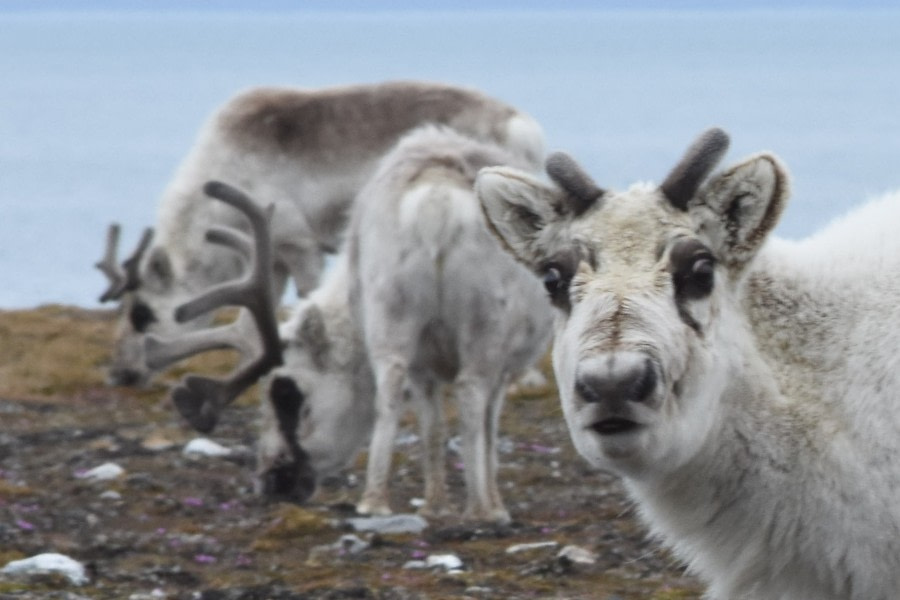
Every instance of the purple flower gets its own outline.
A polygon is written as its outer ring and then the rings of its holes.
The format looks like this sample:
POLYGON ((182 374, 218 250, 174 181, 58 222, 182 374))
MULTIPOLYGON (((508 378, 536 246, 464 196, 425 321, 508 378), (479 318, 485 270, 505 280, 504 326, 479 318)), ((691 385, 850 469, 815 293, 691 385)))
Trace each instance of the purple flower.
POLYGON ((16 525, 23 530, 28 531, 32 531, 35 529, 35 525, 23 519, 16 519, 16 525))
POLYGON ((217 558, 211 555, 203 554, 198 554, 194 556, 194 561, 201 564, 211 564, 217 562, 217 558))
POLYGON ((183 503, 187 506, 197 507, 201 507, 205 504, 202 498, 194 497, 187 497, 183 499, 183 503))

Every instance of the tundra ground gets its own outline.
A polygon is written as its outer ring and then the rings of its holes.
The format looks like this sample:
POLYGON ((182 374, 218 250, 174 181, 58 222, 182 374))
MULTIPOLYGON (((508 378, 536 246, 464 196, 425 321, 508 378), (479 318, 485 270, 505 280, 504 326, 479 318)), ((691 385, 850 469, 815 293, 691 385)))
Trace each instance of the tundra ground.
MULTIPOLYGON (((60 575, 13 577, 0 575, 0 599, 223 600, 526 598, 686 600, 700 598, 700 586, 646 536, 615 477, 591 471, 572 449, 553 388, 512 395, 503 413, 500 485, 514 522, 503 526, 462 522, 457 516, 433 520, 421 534, 352 533, 352 539, 346 522, 361 491, 365 457, 329 484, 306 506, 267 502, 253 495, 255 412, 251 393, 228 411, 211 439, 233 451, 227 457, 185 456, 184 444, 199 436, 182 422, 168 402, 166 385, 185 370, 143 392, 104 386, 102 375, 116 316, 109 312, 50 306, 28 311, 0 312, 0 564, 46 552, 62 553, 86 565, 90 582, 77 587, 60 575), (413 569, 406 563, 448 553, 460 558, 463 567, 453 574, 440 567, 413 569), (82 475, 105 462, 118 464, 125 471, 115 479, 95 482, 82 475), (576 546, 587 562, 565 557, 559 555, 566 546, 576 546), (510 547, 539 542, 543 545, 513 553, 510 547)), ((414 422, 407 421, 396 449, 392 501, 396 512, 413 512, 410 501, 422 494, 414 422)), ((450 493, 460 513, 463 494, 459 456, 449 451, 450 493)), ((231 356, 213 354, 188 365, 212 371, 227 369, 231 356)))

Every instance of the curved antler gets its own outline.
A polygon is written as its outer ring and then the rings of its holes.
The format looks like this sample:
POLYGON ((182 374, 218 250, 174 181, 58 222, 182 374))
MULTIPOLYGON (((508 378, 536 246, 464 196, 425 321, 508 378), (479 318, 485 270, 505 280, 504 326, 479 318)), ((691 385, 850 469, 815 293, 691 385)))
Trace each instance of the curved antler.
POLYGON ((545 167, 548 175, 570 195, 570 206, 575 216, 580 215, 593 205, 604 192, 570 155, 562 152, 557 152, 550 155, 546 160, 545 167))
POLYGON ((140 284, 139 273, 140 263, 144 254, 149 247, 153 234, 152 228, 145 228, 137 247, 130 257, 125 260, 120 264, 117 263, 117 250, 120 233, 120 225, 113 222, 108 229, 105 252, 102 259, 94 265, 105 274, 110 281, 109 288, 98 298, 101 303, 119 299, 125 292, 136 289, 140 284))
POLYGON ((226 203, 243 213, 251 223, 252 237, 232 229, 213 227, 205 233, 207 241, 227 246, 242 254, 250 266, 249 273, 242 279, 222 283, 178 307, 175 312, 177 322, 184 322, 224 306, 240 306, 248 310, 256 327, 261 348, 250 341, 254 336, 248 335, 247 321, 243 314, 233 324, 190 334, 176 340, 164 341, 148 335, 145 345, 148 364, 156 368, 208 350, 234 347, 247 356, 258 350, 257 356, 242 363, 224 380, 189 374, 172 391, 172 398, 178 410, 195 429, 206 433, 214 428, 220 411, 275 366, 283 364, 282 351, 275 308, 272 268, 273 263, 270 221, 275 205, 262 209, 241 191, 224 183, 212 181, 204 185, 204 192, 211 197, 226 203))
POLYGON ((719 162, 729 146, 729 136, 720 128, 711 128, 700 135, 697 139, 689 148, 681 160, 673 169, 661 185, 660 189, 672 205, 682 210, 687 210, 687 205, 696 193, 703 181, 719 162))

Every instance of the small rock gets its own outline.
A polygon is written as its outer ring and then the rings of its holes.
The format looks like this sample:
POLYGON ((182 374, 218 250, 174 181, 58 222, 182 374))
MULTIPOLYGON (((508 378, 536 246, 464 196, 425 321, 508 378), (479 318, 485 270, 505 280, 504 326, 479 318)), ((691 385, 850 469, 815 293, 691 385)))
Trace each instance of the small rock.
POLYGON ((448 573, 460 572, 463 566, 463 563, 461 559, 455 555, 451 554, 443 554, 439 555, 429 555, 426 559, 425 563, 427 568, 441 567, 448 573))
POLYGON ((86 479, 90 481, 107 481, 115 479, 123 475, 126 471, 116 463, 108 462, 77 475, 79 478, 86 479))
POLYGON ((595 564, 597 559, 596 554, 584 548, 574 545, 570 545, 565 547, 557 554, 557 558, 568 561, 575 564, 595 564))
POLYGON ((183 454, 187 456, 194 455, 213 457, 220 457, 229 456, 232 452, 232 450, 213 441, 206 438, 197 438, 187 443, 183 450, 183 454))
POLYGON ((537 549, 550 548, 556 548, 559 544, 555 541, 546 541, 544 542, 524 543, 511 546, 506 549, 506 554, 513 554, 537 549))
POLYGON ((428 526, 428 522, 421 516, 413 514, 400 514, 396 515, 350 518, 346 521, 356 531, 369 531, 382 534, 394 534, 411 533, 416 534, 420 533, 428 526))
POLYGON ((314 562, 327 557, 336 555, 340 556, 349 555, 356 555, 361 553, 370 547, 369 543, 355 535, 351 534, 344 535, 335 543, 326 545, 313 547, 310 552, 310 559, 314 562))
POLYGON ((100 498, 103 499, 117 501, 122 499, 122 495, 118 492, 114 490, 107 490, 100 494, 100 498))
POLYGON ((88 582, 84 566, 79 562, 67 556, 56 553, 44 553, 25 559, 13 561, 6 564, 0 572, 12 576, 22 575, 26 576, 35 575, 58 574, 65 576, 73 585, 82 585, 88 582))

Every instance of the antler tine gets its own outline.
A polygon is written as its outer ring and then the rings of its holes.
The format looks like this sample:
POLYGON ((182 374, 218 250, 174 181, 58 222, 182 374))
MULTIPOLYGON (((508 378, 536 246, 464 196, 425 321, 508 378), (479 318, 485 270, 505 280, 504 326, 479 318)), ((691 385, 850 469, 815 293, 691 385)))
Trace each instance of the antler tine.
POLYGON ((253 241, 251 237, 238 230, 223 227, 215 226, 209 229, 206 233, 206 241, 228 247, 236 251, 248 263, 252 262, 253 256, 253 241))
MULTIPOLYGON (((250 271, 243 279, 222 283, 176 309, 175 316, 179 322, 187 321, 216 308, 228 305, 241 306, 248 309, 263 345, 259 356, 238 366, 226 379, 215 379, 189 374, 172 392, 172 398, 179 411, 195 429, 204 432, 212 431, 217 421, 220 410, 274 367, 283 364, 275 307, 272 271, 272 245, 269 225, 274 207, 260 208, 244 193, 222 182, 208 182, 204 188, 206 194, 228 204, 243 213, 249 220, 253 234, 252 239, 240 233, 217 227, 207 233, 207 239, 233 248, 250 258, 250 271)), ((203 351, 231 346, 249 354, 249 343, 244 319, 242 314, 232 325, 194 334, 171 342, 163 342, 149 337, 146 346, 148 361, 154 364, 166 364, 203 351)))
POLYGON ((570 194, 570 205, 575 215, 580 215, 593 205, 604 192, 570 155, 562 152, 557 152, 550 155, 546 160, 545 167, 548 175, 559 185, 570 194))
POLYGON ((111 223, 107 231, 106 244, 103 257, 94 265, 110 280, 110 285, 99 298, 100 303, 106 302, 116 297, 117 290, 122 287, 126 275, 117 262, 117 251, 120 234, 120 225, 116 223, 111 223))
POLYGON ((143 232, 137 247, 130 257, 123 261, 122 267, 126 275, 126 282, 123 291, 130 291, 138 287, 140 281, 139 270, 140 264, 143 257, 150 245, 154 232, 152 228, 146 228, 143 232))
POLYGON ((120 266, 117 262, 117 251, 120 234, 120 226, 116 223, 112 223, 109 228, 107 234, 107 241, 104 256, 95 266, 105 274, 110 281, 110 285, 98 300, 102 302, 118 299, 126 292, 137 288, 140 280, 139 275, 140 262, 152 239, 153 231, 150 227, 145 229, 137 247, 130 257, 123 261, 120 266))
POLYGON ((687 204, 693 197, 707 176, 719 162, 729 147, 729 137, 722 129, 712 128, 701 134, 698 138, 689 148, 681 160, 670 173, 659 188, 674 207, 687 211, 687 204))

